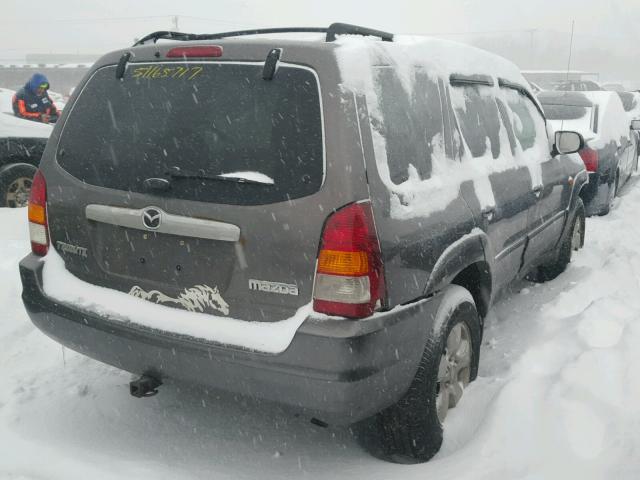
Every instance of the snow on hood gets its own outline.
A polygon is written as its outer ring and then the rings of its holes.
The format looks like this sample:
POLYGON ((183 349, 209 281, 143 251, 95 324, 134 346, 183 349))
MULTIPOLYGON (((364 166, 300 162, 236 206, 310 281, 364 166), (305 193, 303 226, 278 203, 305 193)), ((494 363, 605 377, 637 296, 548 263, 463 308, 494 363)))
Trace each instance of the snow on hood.
MULTIPOLYGON (((428 179, 421 179, 414 165, 409 165, 408 180, 400 185, 395 184, 391 179, 387 157, 386 140, 377 126, 385 123, 376 91, 376 67, 389 65, 393 67, 410 98, 413 93, 416 67, 433 79, 440 79, 448 86, 450 74, 474 75, 479 74, 492 76, 494 80, 493 94, 507 103, 510 96, 519 96, 517 92, 499 87, 497 79, 501 78, 526 88, 530 87, 516 65, 501 57, 474 47, 438 39, 410 36, 395 36, 393 42, 382 42, 359 36, 342 36, 337 41, 336 54, 344 88, 366 97, 371 124, 376 161, 381 179, 390 192, 391 214, 393 218, 405 218, 425 217, 444 209, 458 197, 461 183, 472 179, 478 199, 483 207, 495 206, 495 200, 489 178, 492 172, 505 170, 524 165, 529 169, 533 187, 542 184, 540 162, 549 157, 549 144, 544 120, 536 113, 539 120, 535 125, 537 137, 534 147, 523 152, 518 144, 515 157, 509 148, 501 148, 500 158, 494 159, 489 148, 483 158, 472 158, 464 138, 456 139, 463 142, 466 148, 462 162, 452 161, 445 156, 442 138, 435 136, 430 140, 432 172, 428 179)), ((454 109, 466 110, 464 93, 455 88, 449 88, 454 109)), ((507 145, 509 141, 505 127, 500 123, 500 145, 507 145)), ((517 129, 518 120, 513 116, 512 123, 517 129)))
POLYGON ((53 130, 53 125, 36 122, 16 117, 13 113, 12 104, 12 97, 16 93, 12 90, 0 88, 0 138, 9 137, 36 138, 48 138, 53 130))

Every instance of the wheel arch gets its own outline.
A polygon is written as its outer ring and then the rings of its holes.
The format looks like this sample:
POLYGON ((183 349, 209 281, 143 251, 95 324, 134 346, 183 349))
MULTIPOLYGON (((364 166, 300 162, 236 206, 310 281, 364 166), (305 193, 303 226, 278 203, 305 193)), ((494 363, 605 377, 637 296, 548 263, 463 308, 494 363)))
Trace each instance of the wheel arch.
POLYGON ((450 284, 454 284, 465 288, 471 293, 480 317, 484 318, 490 308, 493 290, 492 268, 485 255, 488 244, 488 238, 485 232, 478 229, 464 236, 449 246, 442 254, 433 268, 425 289, 425 295, 430 296, 440 291, 450 284))
POLYGON ((582 170, 574 177, 573 188, 570 203, 567 210, 571 211, 574 209, 578 198, 582 198, 585 186, 589 183, 589 176, 587 170, 582 170))

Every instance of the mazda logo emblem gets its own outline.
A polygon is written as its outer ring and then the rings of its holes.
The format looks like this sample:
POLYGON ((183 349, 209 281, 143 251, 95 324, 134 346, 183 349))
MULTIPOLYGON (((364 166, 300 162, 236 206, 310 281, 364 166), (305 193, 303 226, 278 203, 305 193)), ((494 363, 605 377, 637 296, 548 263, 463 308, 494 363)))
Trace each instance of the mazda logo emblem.
POLYGON ((149 207, 144 210, 142 215, 142 219, 143 225, 147 228, 151 230, 155 230, 159 228, 161 224, 162 214, 161 210, 154 207, 149 207))

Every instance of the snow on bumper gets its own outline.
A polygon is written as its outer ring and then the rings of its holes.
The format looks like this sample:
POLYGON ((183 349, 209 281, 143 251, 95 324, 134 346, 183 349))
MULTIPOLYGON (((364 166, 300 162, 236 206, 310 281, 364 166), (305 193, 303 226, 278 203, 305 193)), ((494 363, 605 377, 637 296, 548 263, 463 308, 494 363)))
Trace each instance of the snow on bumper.
MULTIPOLYGON (((56 300, 43 286, 47 262, 30 254, 20 262, 24 304, 33 323, 46 334, 65 346, 103 362, 136 374, 148 373, 160 377, 201 384, 217 389, 278 402, 300 408, 331 423, 350 423, 363 419, 396 402, 407 390, 414 376, 433 322, 439 301, 437 297, 382 313, 363 321, 309 317, 305 313, 282 352, 268 353, 232 347, 213 340, 159 330, 150 326, 113 317, 114 304, 125 310, 124 300, 133 301, 137 307, 143 301, 124 294, 109 306, 99 302, 99 295, 82 305, 56 300)), ((200 321, 210 320, 212 316, 187 312, 200 321)), ((152 310, 169 308, 151 304, 152 310)), ((68 283, 63 290, 68 291, 72 285, 68 283)), ((222 317, 226 321, 240 322, 222 317)))
POLYGON ((276 322, 252 322, 221 316, 185 311, 152 303, 119 291, 90 284, 79 279, 66 270, 63 259, 51 248, 48 255, 43 260, 43 290, 48 297, 85 311, 92 312, 115 321, 129 322, 153 329, 178 335, 183 335, 212 342, 268 353, 280 353, 287 348, 301 324, 312 312, 311 304, 301 306, 291 318, 276 322))

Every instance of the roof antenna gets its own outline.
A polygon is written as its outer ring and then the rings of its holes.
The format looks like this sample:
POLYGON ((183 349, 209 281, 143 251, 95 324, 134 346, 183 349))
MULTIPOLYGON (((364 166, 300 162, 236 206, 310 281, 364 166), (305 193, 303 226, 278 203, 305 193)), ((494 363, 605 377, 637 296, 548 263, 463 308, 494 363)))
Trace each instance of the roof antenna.
POLYGON ((571 64, 573 42, 574 36, 575 20, 572 20, 570 43, 569 55, 567 69, 566 78, 567 84, 569 81, 569 76, 571 64))
MULTIPOLYGON (((567 66, 566 79, 566 83, 568 89, 569 87, 569 78, 571 65, 572 53, 574 35, 575 21, 576 20, 572 20, 570 43, 568 62, 567 66)), ((564 126, 564 118, 561 122, 560 130, 563 130, 564 126)), ((562 95, 566 97, 566 92, 562 95)))

